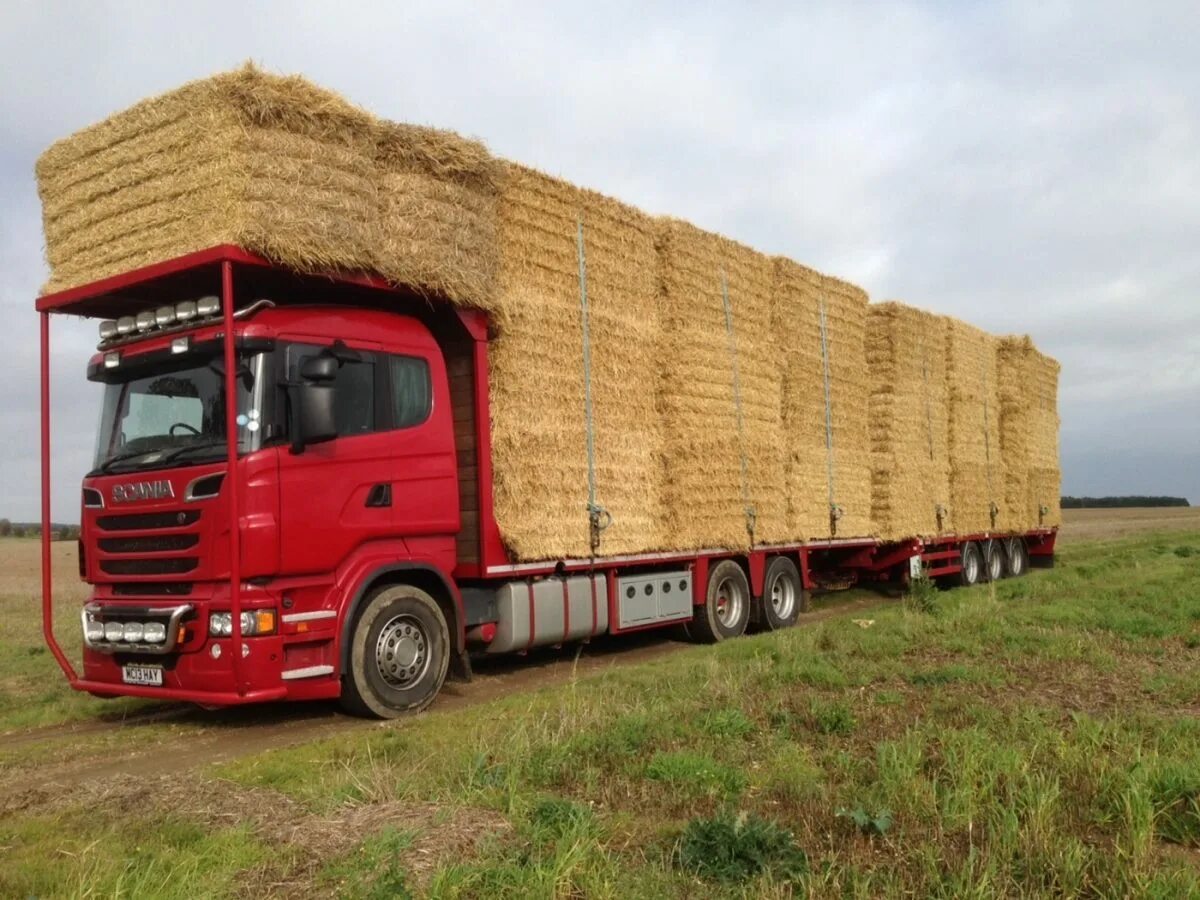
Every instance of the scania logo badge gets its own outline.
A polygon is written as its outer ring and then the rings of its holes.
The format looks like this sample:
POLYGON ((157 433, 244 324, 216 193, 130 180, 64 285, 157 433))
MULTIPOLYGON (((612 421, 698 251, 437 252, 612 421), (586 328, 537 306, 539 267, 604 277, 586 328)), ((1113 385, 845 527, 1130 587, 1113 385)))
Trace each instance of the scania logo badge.
POLYGON ((114 503, 173 498, 174 494, 171 482, 165 478, 160 480, 139 482, 114 485, 112 489, 112 499, 114 503))

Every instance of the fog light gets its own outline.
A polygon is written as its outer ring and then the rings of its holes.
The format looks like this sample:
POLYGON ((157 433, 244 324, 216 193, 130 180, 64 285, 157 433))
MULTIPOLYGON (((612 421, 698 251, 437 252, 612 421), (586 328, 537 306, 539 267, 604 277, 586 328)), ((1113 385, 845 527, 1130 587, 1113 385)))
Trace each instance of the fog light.
POLYGON ((166 637, 166 627, 163 623, 157 622, 149 622, 145 624, 143 631, 143 641, 150 643, 161 643, 165 641, 166 637))
POLYGON ((158 308, 155 312, 155 316, 156 324, 160 327, 164 327, 173 324, 176 318, 175 308, 171 306, 165 306, 158 308))
POLYGON ((106 369, 109 369, 118 367, 120 363, 120 353, 115 351, 104 354, 104 365, 106 369))
POLYGON ((125 642, 132 643, 140 642, 143 637, 143 625, 139 622, 129 622, 124 625, 123 632, 123 638, 125 642))
POLYGON ((186 353, 190 347, 190 338, 187 336, 172 339, 171 352, 174 354, 186 353))
POLYGON ((220 657, 222 652, 220 644, 215 643, 210 646, 210 653, 212 658, 216 659, 220 657))
POLYGON ((156 322, 155 315, 152 311, 144 311, 137 314, 136 321, 135 319, 137 331, 147 331, 153 328, 156 322))
POLYGON ((175 306, 175 316, 178 321, 185 322, 197 316, 197 302, 189 300, 181 302, 175 306))
POLYGON ((106 320, 99 323, 99 334, 102 341, 109 340, 117 335, 117 324, 116 320, 106 320))
POLYGON ((207 296, 199 299, 196 303, 197 312, 199 316, 203 317, 215 315, 220 311, 220 302, 218 297, 214 296, 207 296))
POLYGON ((93 642, 103 641, 105 637, 105 628, 103 623, 93 620, 88 620, 86 624, 85 633, 86 637, 89 642, 93 642))
POLYGON ((126 335, 132 333, 136 327, 136 321, 134 317, 130 316, 123 316, 118 319, 116 323, 117 333, 120 335, 126 335))
POLYGON ((110 622, 104 625, 104 639, 110 642, 120 642, 124 635, 124 629, 121 623, 117 622, 110 622))

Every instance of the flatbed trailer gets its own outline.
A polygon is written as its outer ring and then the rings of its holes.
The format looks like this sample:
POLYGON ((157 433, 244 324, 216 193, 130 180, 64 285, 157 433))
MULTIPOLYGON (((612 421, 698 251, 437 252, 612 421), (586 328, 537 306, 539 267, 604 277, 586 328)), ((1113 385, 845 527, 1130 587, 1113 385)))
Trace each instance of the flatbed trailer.
POLYGON ((684 626, 696 640, 714 641, 794 624, 816 588, 883 581, 901 585, 917 575, 966 584, 1018 574, 1053 560, 1057 529, 953 535, 888 542, 865 537, 526 563, 509 557, 493 513, 487 316, 482 312, 429 302, 370 275, 302 275, 235 247, 223 245, 40 299, 43 619, 45 639, 73 688, 101 696, 155 697, 219 706, 277 700, 336 698, 363 715, 390 716, 430 704, 448 673, 470 678, 470 654, 510 652, 650 629, 684 626), (115 448, 119 417, 132 415, 132 399, 183 396, 199 417, 174 422, 158 446, 99 456, 83 485, 79 572, 94 588, 81 613, 84 664, 78 672, 54 636, 50 546, 50 318, 57 313, 104 319, 102 342, 88 375, 108 386, 99 442, 115 448), (341 369, 362 373, 370 363, 371 420, 362 434, 339 432, 335 406, 341 369), (400 382, 424 371, 424 398, 404 407, 400 382))

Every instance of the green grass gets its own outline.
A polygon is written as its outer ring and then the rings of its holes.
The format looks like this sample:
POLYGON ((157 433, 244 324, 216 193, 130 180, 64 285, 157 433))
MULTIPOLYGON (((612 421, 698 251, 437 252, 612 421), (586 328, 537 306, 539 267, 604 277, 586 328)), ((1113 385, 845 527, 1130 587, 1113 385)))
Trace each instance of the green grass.
MULTIPOLYGON (((680 652, 477 707, 443 711, 227 764, 218 769, 223 791, 270 790, 291 796, 314 821, 334 821, 347 810, 428 805, 468 816, 476 809, 509 824, 502 833, 481 826, 478 844, 427 852, 434 826, 380 823, 310 873, 290 850, 208 823, 174 844, 153 831, 152 822, 173 820, 163 811, 138 817, 145 831, 115 838, 147 855, 128 876, 106 867, 94 874, 107 889, 124 876, 147 891, 162 871, 188 872, 202 854, 216 895, 233 886, 239 872, 266 866, 266 883, 300 881, 315 891, 356 896, 535 897, 788 896, 796 892, 829 897, 1200 896, 1200 722, 1193 711, 1200 693, 1200 555, 1176 550, 1200 545, 1200 535, 1176 534, 1066 547, 1056 568, 992 586, 938 593, 930 602, 900 602, 872 613, 875 625, 862 629, 847 619, 680 652)), ((62 840, 74 848, 113 833, 114 811, 101 807, 90 816, 68 813, 65 826, 19 816, 0 828, 0 893, 54 894, 38 877, 37 855, 62 840)), ((60 856, 54 868, 65 884, 81 884, 96 860, 60 856)))

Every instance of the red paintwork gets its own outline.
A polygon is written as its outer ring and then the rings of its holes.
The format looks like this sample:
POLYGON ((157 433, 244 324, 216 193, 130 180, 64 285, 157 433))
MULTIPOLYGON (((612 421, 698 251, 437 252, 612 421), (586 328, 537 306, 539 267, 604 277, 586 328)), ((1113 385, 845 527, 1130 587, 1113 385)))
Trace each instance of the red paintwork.
MULTIPOLYGON (((531 635, 536 632, 532 579, 567 572, 609 573, 607 597, 601 598, 592 582, 592 634, 599 633, 598 604, 607 602, 610 633, 622 633, 679 624, 665 621, 620 630, 615 576, 657 566, 691 569, 694 606, 705 604, 710 562, 733 557, 746 565, 754 594, 761 594, 768 557, 783 553, 798 563, 804 588, 812 589, 820 576, 887 577, 916 554, 938 562, 955 560, 963 543, 994 535, 965 535, 887 544, 870 539, 813 541, 741 552, 727 550, 650 554, 607 560, 576 559, 519 565, 509 557, 493 514, 488 317, 481 311, 456 309, 452 319, 473 348, 479 529, 478 561, 459 562, 454 539, 460 527, 457 470, 448 378, 434 320, 438 312, 368 274, 340 274, 303 281, 304 301, 318 305, 265 308, 246 321, 234 321, 238 280, 282 273, 265 259, 231 246, 220 246, 38 299, 41 316, 43 566, 43 631, 54 656, 74 687, 99 694, 157 697, 215 705, 338 696, 340 688, 342 641, 358 598, 380 573, 400 567, 420 568, 443 580, 459 615, 455 638, 460 651, 467 643, 458 581, 529 579, 531 635), (119 510, 82 510, 82 533, 92 598, 103 605, 192 604, 196 611, 163 688, 124 686, 113 657, 85 651, 79 676, 53 637, 49 531, 50 471, 49 376, 49 313, 63 312, 94 317, 116 317, 180 298, 180 291, 219 283, 224 320, 189 331, 197 341, 230 334, 328 344, 336 338, 353 347, 420 356, 428 361, 433 380, 434 406, 428 421, 411 429, 342 438, 292 454, 287 446, 276 445, 236 458, 234 383, 227 384, 227 458, 222 461, 152 473, 171 482, 176 498, 122 504, 119 510), (183 576, 112 576, 100 570, 103 562, 132 555, 100 551, 100 515, 186 509, 201 512, 199 519, 176 528, 122 532, 122 537, 194 533, 197 568, 183 576), (272 637, 209 638, 209 613, 242 608, 275 608, 280 614, 280 632, 272 637), (164 583, 185 578, 195 585, 189 596, 126 596, 114 592, 123 582, 164 583), (220 496, 185 506, 181 501, 186 485, 198 476, 230 470, 220 496), (392 507, 366 508, 366 493, 378 482, 392 485, 392 507), (331 666, 330 675, 288 681, 282 672, 312 666, 331 666), (368 308, 381 297, 412 315, 368 308), (334 612, 332 617, 314 619, 301 614, 334 612)), ((1031 556, 1053 555, 1056 529, 1038 529, 1024 536, 1031 556)), ((152 335, 119 348, 123 356, 162 349, 175 335, 152 335)), ((126 474, 86 478, 84 484, 109 498, 114 484, 132 477, 126 474)), ((472 626, 472 640, 491 641, 495 622, 472 626)), ((564 584, 564 640, 570 629, 569 595, 564 584)), ((233 371, 234 346, 225 341, 225 370, 233 371)))

